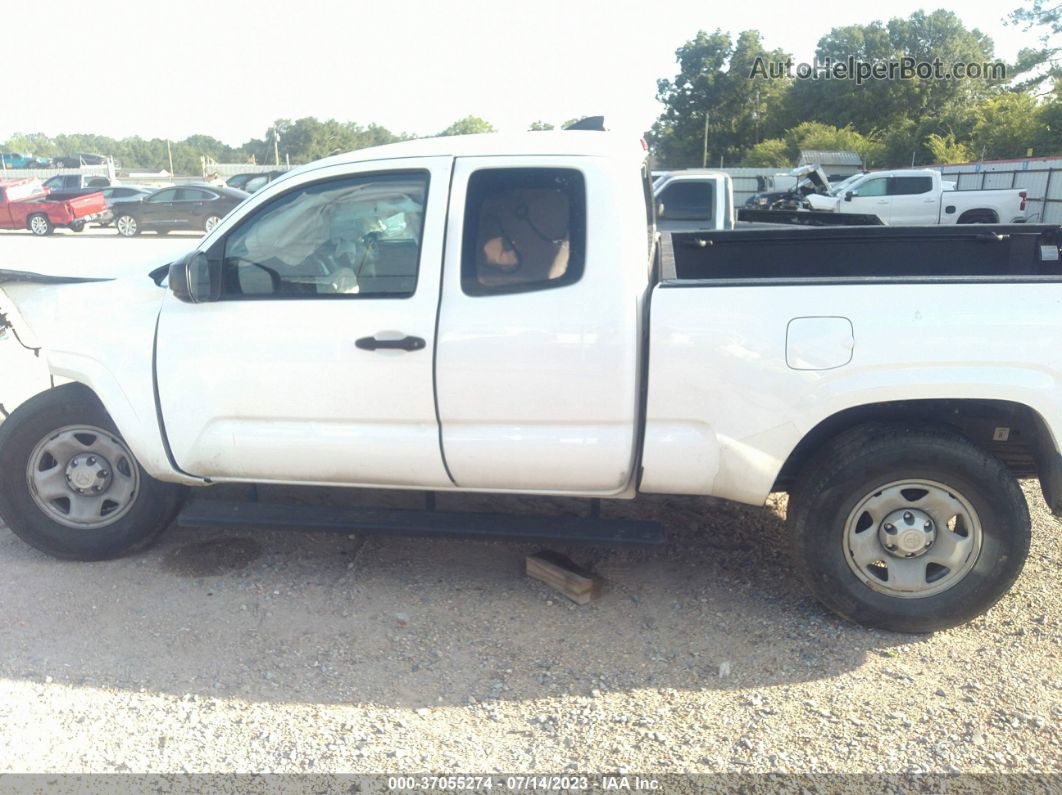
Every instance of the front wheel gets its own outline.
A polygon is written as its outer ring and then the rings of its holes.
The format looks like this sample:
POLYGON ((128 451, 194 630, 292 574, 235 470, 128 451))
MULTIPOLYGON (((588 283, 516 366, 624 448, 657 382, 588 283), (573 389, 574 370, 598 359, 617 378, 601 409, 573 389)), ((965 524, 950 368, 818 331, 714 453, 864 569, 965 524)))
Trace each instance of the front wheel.
POLYGON ((115 557, 150 543, 163 531, 177 510, 183 488, 154 480, 141 468, 96 396, 85 385, 67 384, 37 395, 18 407, 0 427, 0 512, 13 532, 35 548, 61 559, 97 560, 115 557))
POLYGON ((911 428, 897 425, 872 425, 854 429, 836 439, 808 463, 791 496, 790 530, 794 563, 816 597, 834 612, 864 625, 899 632, 927 632, 957 626, 985 612, 1005 594, 1022 570, 1030 542, 1030 517, 1023 493, 1003 463, 956 434, 944 430, 911 428))
POLYGON ((126 237, 132 237, 140 234, 140 228, 136 218, 130 215, 120 215, 115 222, 115 227, 120 235, 126 237))
POLYGON ((30 231, 37 236, 46 236, 52 234, 54 230, 54 226, 51 221, 46 215, 38 213, 29 217, 27 224, 30 231))

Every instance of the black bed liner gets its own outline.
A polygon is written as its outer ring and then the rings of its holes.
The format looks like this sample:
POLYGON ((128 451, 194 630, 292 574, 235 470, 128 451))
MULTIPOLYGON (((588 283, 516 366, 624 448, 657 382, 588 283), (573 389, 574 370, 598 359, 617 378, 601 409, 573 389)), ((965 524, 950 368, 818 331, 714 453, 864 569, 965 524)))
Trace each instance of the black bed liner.
POLYGON ((1062 280, 1062 262, 1059 255, 1062 227, 1047 225, 982 225, 893 227, 881 226, 786 229, 755 228, 663 235, 661 242, 661 280, 664 286, 687 286, 690 282, 841 280, 1062 280))

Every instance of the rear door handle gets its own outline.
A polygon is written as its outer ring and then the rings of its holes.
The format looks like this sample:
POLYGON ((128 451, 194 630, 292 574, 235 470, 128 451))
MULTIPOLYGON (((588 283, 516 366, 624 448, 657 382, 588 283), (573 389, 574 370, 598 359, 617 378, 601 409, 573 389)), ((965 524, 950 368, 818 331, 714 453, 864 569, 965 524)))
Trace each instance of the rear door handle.
POLYGON ((381 349, 413 351, 424 349, 426 346, 426 341, 422 338, 414 336, 407 336, 403 338, 381 340, 374 337, 364 337, 356 340, 355 344, 358 349, 373 351, 381 349))

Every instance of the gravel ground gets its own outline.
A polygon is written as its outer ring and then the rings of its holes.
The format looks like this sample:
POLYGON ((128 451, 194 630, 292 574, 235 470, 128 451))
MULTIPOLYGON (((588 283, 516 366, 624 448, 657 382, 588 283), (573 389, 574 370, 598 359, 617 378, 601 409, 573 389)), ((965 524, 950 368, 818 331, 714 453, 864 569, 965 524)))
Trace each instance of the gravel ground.
MULTIPOLYGON (((1014 591, 986 616, 962 628, 927 636, 903 636, 860 628, 829 615, 806 595, 786 560, 782 499, 759 511, 705 499, 661 498, 605 507, 605 514, 658 517, 669 525, 669 543, 654 549, 558 548, 605 577, 609 585, 600 600, 579 608, 521 573, 522 558, 537 547, 527 544, 171 529, 156 548, 138 556, 99 564, 63 563, 34 552, 5 529, 0 532, 0 603, 4 627, 0 674, 0 772, 335 772, 458 771, 811 772, 1062 772, 1062 660, 1059 527, 1031 483, 1026 485, 1035 523, 1032 557, 1014 591)), ((566 501, 443 496, 439 507, 569 511, 566 501)), ((352 499, 401 506, 415 495, 365 492, 352 499)))

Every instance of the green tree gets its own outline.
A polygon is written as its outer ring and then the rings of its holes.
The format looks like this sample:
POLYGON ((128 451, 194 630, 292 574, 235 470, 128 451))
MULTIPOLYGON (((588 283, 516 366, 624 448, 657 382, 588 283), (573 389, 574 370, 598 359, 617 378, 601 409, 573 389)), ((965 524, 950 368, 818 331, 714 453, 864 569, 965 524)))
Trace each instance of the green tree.
POLYGON ((785 140, 780 138, 765 139, 752 147, 742 161, 742 165, 747 166, 774 167, 792 167, 793 159, 789 151, 789 146, 785 140))
POLYGON ((1027 0, 1026 5, 1011 12, 1007 19, 1009 24, 1021 26, 1024 31, 1036 31, 1039 35, 1040 46, 1036 48, 1026 48, 1019 52, 1016 63, 1012 67, 1013 76, 1026 75, 1017 87, 1023 89, 1039 89, 1053 86, 1056 93, 1062 91, 1062 9, 1062 3, 1055 0, 1027 0))
POLYGON ((766 50, 757 31, 743 31, 734 42, 729 33, 718 30, 710 34, 702 31, 675 52, 679 70, 675 77, 658 81, 657 98, 665 108, 648 135, 657 161, 668 167, 701 166, 705 159, 705 129, 707 120, 707 162, 718 163, 720 156, 732 163, 774 129, 768 111, 778 105, 788 86, 786 79, 772 79, 753 71, 758 58, 764 63, 787 60, 789 56, 781 50, 766 50))
POLYGON ((954 133, 943 135, 932 133, 926 138, 926 147, 931 154, 935 163, 943 164, 968 162, 973 160, 973 154, 965 143, 957 142, 954 133))
POLYGON ((456 121, 444 130, 437 134, 439 136, 448 136, 487 133, 496 132, 495 128, 487 121, 479 117, 470 115, 456 121))
POLYGON ((550 131, 555 129, 555 126, 551 123, 543 121, 535 121, 530 124, 528 131, 550 131))
POLYGON ((340 122, 334 119, 322 121, 310 116, 295 120, 277 119, 261 139, 254 139, 245 143, 242 148, 245 157, 253 157, 257 163, 274 163, 278 152, 282 164, 288 160, 294 164, 301 164, 332 155, 405 139, 409 136, 394 134, 382 126, 371 124, 365 127, 353 122, 340 122))
MULTIPOLYGON (((785 114, 791 125, 803 120, 814 120, 843 127, 848 125, 865 134, 894 127, 909 119, 923 123, 979 103, 1001 91, 1005 76, 979 78, 949 79, 872 79, 860 85, 854 80, 825 79, 797 81, 787 96, 785 114)), ((939 10, 928 14, 919 10, 909 17, 833 29, 819 41, 815 55, 819 62, 844 62, 850 55, 858 62, 874 63, 897 61, 906 56, 917 62, 932 62, 938 58, 945 69, 956 63, 993 63, 993 44, 990 38, 976 29, 968 30, 953 12, 939 10)))
POLYGON ((880 164, 883 149, 882 144, 875 137, 865 136, 849 127, 839 128, 818 122, 804 122, 786 131, 782 137, 768 139, 753 147, 743 161, 743 165, 777 167, 794 165, 802 150, 854 151, 858 153, 866 164, 880 164))
MULTIPOLYGON (((1040 148, 1050 146, 1050 131, 1043 106, 1038 104, 1034 97, 1024 92, 1007 92, 985 102, 975 109, 976 120, 969 145, 977 159, 1017 158, 1026 156, 1029 147, 1035 155, 1040 148)), ((1056 137, 1054 144, 1057 150, 1059 141, 1056 137)))

